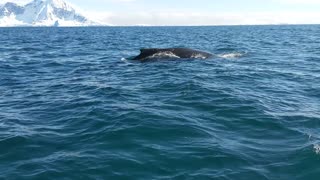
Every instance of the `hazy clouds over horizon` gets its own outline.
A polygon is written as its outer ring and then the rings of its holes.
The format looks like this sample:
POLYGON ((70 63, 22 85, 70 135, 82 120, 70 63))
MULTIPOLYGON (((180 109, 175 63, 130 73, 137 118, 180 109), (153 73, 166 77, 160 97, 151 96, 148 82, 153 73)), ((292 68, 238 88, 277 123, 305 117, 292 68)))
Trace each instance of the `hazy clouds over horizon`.
MULTIPOLYGON (((249 24, 320 24, 320 0, 271 0, 267 1, 263 0, 226 0, 222 1, 216 0, 163 0, 161 1, 145 0, 65 0, 73 5, 83 13, 92 19, 111 25, 226 25, 249 24)), ((8 1, 20 3, 25 3, 32 0, 0 0, 4 2, 8 1)))

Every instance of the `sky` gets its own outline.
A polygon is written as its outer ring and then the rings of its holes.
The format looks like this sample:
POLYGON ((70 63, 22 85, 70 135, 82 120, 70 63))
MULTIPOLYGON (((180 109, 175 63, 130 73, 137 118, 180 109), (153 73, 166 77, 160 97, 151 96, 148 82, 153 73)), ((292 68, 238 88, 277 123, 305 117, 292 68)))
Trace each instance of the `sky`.
MULTIPOLYGON (((320 24, 320 0, 65 0, 73 5, 88 17, 102 23, 113 25, 232 25, 255 24, 320 24)), ((9 0, 14 2, 23 3, 31 0, 9 0)), ((0 0, 0 1, 9 1, 7 0, 0 0)))

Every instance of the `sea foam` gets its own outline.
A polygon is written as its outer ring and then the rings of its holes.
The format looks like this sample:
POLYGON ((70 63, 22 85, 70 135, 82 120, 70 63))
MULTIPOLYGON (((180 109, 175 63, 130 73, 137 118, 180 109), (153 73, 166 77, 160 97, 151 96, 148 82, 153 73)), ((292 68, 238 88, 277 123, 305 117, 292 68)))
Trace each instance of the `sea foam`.
POLYGON ((314 151, 317 153, 315 154, 320 154, 320 144, 315 144, 314 147, 314 151))
POLYGON ((228 53, 217 55, 218 57, 228 59, 232 59, 241 57, 246 53, 233 52, 235 53, 228 53))

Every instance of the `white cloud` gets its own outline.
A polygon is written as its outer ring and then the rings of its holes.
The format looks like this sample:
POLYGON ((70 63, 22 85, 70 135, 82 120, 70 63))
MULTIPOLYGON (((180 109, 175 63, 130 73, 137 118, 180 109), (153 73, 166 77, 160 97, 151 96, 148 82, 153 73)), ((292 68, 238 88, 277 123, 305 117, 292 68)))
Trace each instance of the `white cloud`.
POLYGON ((284 3, 289 4, 320 4, 320 0, 275 0, 275 1, 284 3))
POLYGON ((104 0, 106 1, 119 2, 133 2, 138 0, 104 0))
POLYGON ((298 12, 284 12, 272 13, 268 12, 252 13, 204 13, 195 12, 193 13, 187 12, 144 12, 122 13, 110 13, 90 13, 90 17, 94 18, 104 23, 119 26, 142 25, 153 25, 158 26, 167 25, 171 26, 172 25, 241 25, 264 24, 320 24, 320 13, 298 12))
POLYGON ((0 0, 1 1, 0 4, 5 4, 7 2, 11 2, 22 5, 26 4, 32 1, 33 0, 0 0))

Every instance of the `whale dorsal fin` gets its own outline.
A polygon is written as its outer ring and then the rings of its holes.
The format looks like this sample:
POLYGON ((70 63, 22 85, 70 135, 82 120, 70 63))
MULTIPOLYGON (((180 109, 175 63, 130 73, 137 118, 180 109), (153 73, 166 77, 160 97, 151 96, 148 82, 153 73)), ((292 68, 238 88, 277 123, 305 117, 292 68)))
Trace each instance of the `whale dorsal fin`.
POLYGON ((142 53, 146 51, 147 50, 149 49, 140 49, 141 54, 142 53))
POLYGON ((139 50, 141 51, 139 52, 144 53, 149 52, 153 52, 157 50, 156 48, 144 48, 139 50))

